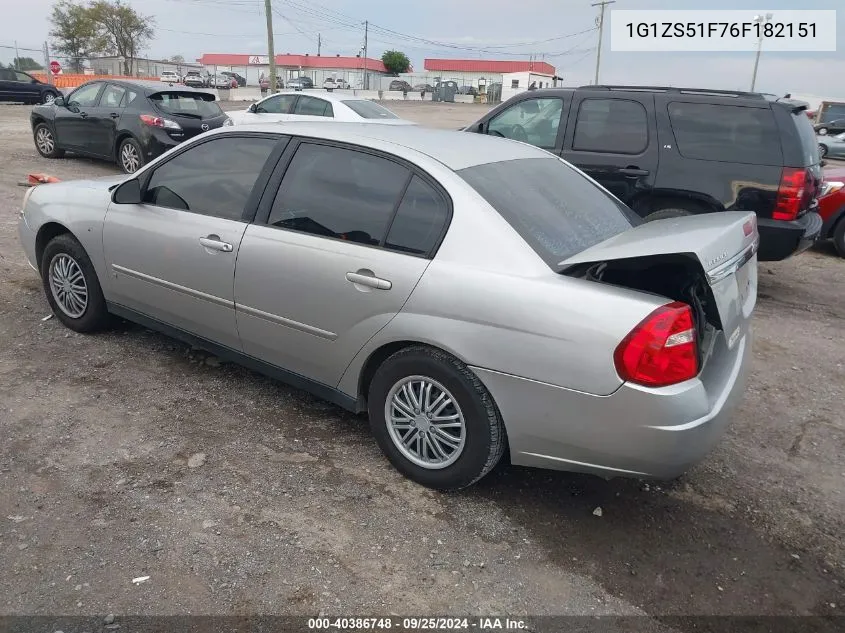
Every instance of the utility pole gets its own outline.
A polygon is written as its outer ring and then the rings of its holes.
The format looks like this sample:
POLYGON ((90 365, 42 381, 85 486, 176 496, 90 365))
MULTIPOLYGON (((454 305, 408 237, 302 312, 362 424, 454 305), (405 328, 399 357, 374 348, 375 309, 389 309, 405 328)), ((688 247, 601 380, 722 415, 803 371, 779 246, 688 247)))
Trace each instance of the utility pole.
POLYGON ((15 68, 20 71, 20 58, 16 40, 14 41, 15 51, 15 68))
POLYGON ((269 67, 269 78, 271 94, 277 90, 276 70, 274 46, 273 31, 272 6, 272 0, 265 0, 265 8, 267 31, 268 57, 269 67))
POLYGON ((368 21, 365 21, 365 29, 363 50, 364 64, 364 89, 369 90, 368 60, 367 56, 368 54, 367 50, 368 44, 368 21))
POLYGON ((758 42, 753 72, 750 91, 755 92, 756 79, 763 41, 763 24, 764 24, 772 20, 773 15, 770 12, 764 15, 756 15, 753 20, 760 25, 760 35, 758 42))
POLYGON ((320 56, 321 54, 321 35, 322 34, 318 33, 318 45, 317 56, 320 56))
POLYGON ((605 8, 607 5, 615 3, 615 0, 603 0, 590 5, 594 7, 599 5, 600 11, 598 19, 598 26, 599 30, 597 51, 594 84, 598 86, 603 34, 603 28, 605 8))
POLYGON ((51 85, 55 85, 55 80, 51 71, 50 70, 50 63, 51 63, 49 51, 49 46, 46 40, 43 45, 43 51, 46 73, 47 82, 51 85))

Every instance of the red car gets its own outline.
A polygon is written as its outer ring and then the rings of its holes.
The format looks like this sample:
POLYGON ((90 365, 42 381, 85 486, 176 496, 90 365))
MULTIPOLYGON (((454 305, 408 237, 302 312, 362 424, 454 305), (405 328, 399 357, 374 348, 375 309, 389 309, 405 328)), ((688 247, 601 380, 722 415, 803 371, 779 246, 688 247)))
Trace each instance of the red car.
POLYGON ((822 218, 823 224, 819 239, 832 239, 837 251, 841 257, 845 257, 845 167, 832 167, 824 170, 824 180, 819 200, 819 207, 818 211, 822 218))

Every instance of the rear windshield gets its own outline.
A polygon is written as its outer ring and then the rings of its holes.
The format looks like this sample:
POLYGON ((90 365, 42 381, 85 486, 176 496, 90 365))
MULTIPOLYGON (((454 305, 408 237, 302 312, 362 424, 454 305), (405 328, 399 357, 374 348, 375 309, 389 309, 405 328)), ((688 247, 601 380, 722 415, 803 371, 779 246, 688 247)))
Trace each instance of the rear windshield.
POLYGON ((619 200, 611 195, 582 173, 558 158, 531 158, 484 164, 460 170, 456 172, 490 203, 551 268, 557 270, 560 261, 627 230, 640 222, 639 218, 619 200))
POLYGON ((150 96, 150 100, 162 111, 169 114, 193 117, 208 118, 219 116, 224 113, 216 102, 212 94, 168 92, 161 92, 150 96))
POLYGON ((399 117, 389 110, 371 101, 365 100, 347 100, 342 102, 363 118, 368 119, 396 119, 399 117))
POLYGON ((792 114, 792 118, 796 126, 801 144, 802 157, 803 159, 802 166, 814 165, 820 162, 820 158, 818 152, 818 145, 815 132, 811 123, 804 111, 792 114))

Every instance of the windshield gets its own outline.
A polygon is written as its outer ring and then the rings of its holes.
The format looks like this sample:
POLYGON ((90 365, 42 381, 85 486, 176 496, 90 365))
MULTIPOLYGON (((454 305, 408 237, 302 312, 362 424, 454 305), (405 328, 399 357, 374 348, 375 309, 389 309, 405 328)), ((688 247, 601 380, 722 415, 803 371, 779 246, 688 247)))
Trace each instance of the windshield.
POLYGON ((199 118, 209 118, 222 115, 223 111, 215 101, 213 94, 195 93, 161 92, 150 96, 150 100, 161 110, 165 113, 199 118))
POLYGON ((557 270, 559 262, 590 247, 627 230, 642 221, 631 210, 585 175, 557 157, 521 159, 485 164, 459 170, 458 174, 488 201, 551 268, 557 270))
POLYGON ((368 100, 347 100, 342 102, 364 119, 398 119, 399 117, 386 108, 368 100))

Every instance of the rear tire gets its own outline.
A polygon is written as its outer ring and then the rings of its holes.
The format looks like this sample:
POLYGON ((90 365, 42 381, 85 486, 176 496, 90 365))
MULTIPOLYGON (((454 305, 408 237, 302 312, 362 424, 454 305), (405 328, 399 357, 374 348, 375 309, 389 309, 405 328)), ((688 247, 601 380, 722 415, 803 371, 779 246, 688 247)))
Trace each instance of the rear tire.
POLYGON ((463 363, 441 350, 421 345, 403 349, 389 357, 377 370, 370 385, 368 396, 368 411, 372 431, 380 447, 394 467, 409 478, 422 485, 441 490, 456 490, 472 485, 492 470, 505 453, 506 439, 504 424, 490 394, 475 374, 463 363))
POLYGON ((838 220, 838 221, 834 229, 832 240, 835 247, 840 257, 845 258, 845 215, 838 220))
POLYGON ((56 137, 51 128, 46 123, 41 123, 37 125, 33 131, 35 145, 38 152, 42 157, 53 159, 62 158, 65 154, 64 150, 58 148, 56 137))
POLYGON ((52 104, 55 99, 59 96, 57 93, 50 91, 45 91, 41 97, 40 104, 44 105, 48 105, 52 104))
POLYGON ((125 173, 130 174, 134 173, 146 163, 140 145, 133 138, 128 137, 119 144, 117 154, 117 162, 120 167, 125 173))
POLYGON ((823 144, 819 143, 818 148, 820 158, 825 158, 827 154, 828 150, 827 146, 823 144))
POLYGON ((817 134, 821 135, 825 135, 828 133, 828 129, 826 127, 822 127, 817 130, 817 134))
POLYGON ((105 300, 94 268, 83 246, 70 234, 65 233, 54 238, 45 247, 40 264, 40 270, 45 293, 53 313, 66 327, 80 333, 93 332, 104 328, 111 322, 105 300))

